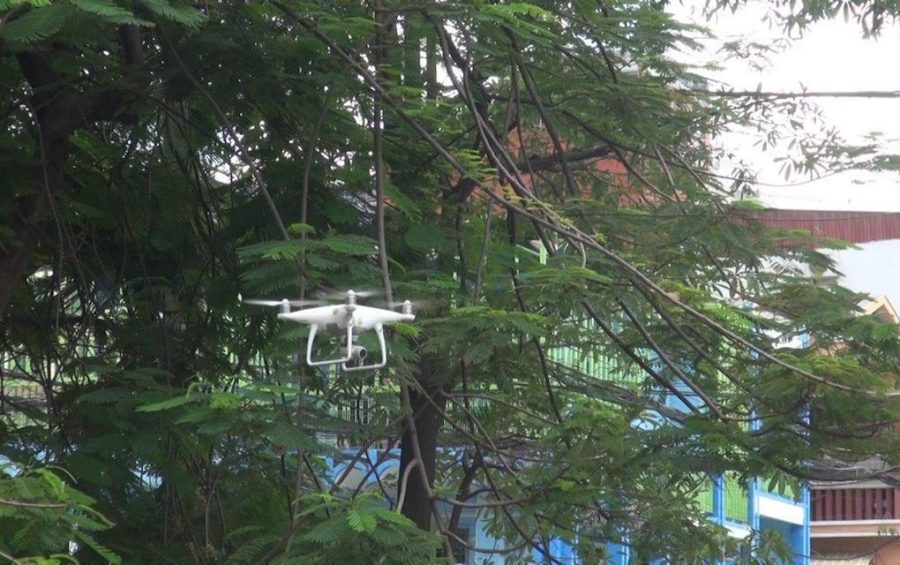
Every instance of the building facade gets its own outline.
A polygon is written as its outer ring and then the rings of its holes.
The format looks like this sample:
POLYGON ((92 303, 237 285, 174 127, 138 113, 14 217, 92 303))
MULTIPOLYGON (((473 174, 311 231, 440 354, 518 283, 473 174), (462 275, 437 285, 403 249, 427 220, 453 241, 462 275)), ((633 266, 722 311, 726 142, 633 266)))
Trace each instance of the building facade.
MULTIPOLYGON (((864 479, 856 482, 828 483, 813 483, 810 494, 811 536, 811 562, 816 565, 892 565, 900 563, 900 489, 881 481, 864 479)), ((900 321, 891 303, 900 299, 900 279, 896 267, 900 262, 900 213, 841 210, 782 210, 768 209, 748 213, 755 219, 773 227, 807 230, 814 235, 836 238, 856 244, 857 248, 830 253, 838 266, 834 278, 852 290, 871 294, 877 297, 862 303, 863 313, 876 315, 891 323, 900 321)))

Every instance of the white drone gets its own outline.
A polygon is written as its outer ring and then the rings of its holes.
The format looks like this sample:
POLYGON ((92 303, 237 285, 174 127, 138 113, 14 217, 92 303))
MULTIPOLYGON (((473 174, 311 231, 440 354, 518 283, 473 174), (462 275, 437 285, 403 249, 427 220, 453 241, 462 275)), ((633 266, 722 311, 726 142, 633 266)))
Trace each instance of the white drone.
POLYGON ((350 289, 346 294, 346 303, 328 305, 292 311, 291 306, 303 306, 311 303, 311 301, 283 299, 279 301, 261 300, 244 300, 249 304, 281 307, 277 318, 309 325, 310 329, 306 351, 306 362, 309 366, 338 365, 346 372, 377 369, 385 366, 387 362, 387 348, 384 335, 384 326, 399 322, 410 322, 415 320, 415 316, 412 312, 412 302, 408 300, 402 303, 401 312, 356 304, 358 294, 350 289), (341 358, 313 360, 313 353, 317 331, 333 326, 341 330, 346 330, 341 350, 343 354, 341 358), (381 362, 372 364, 364 364, 368 354, 367 348, 357 344, 358 333, 372 329, 376 332, 381 350, 381 362))

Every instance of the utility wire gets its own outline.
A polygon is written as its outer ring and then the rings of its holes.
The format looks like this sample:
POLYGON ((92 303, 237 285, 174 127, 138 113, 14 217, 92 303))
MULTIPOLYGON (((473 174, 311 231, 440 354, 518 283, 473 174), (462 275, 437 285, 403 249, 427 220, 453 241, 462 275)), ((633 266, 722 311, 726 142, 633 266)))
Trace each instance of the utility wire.
POLYGON ((692 94, 701 94, 724 98, 755 98, 772 100, 773 99, 816 98, 871 98, 894 99, 900 98, 900 90, 823 91, 801 91, 797 92, 785 91, 739 90, 724 90, 714 91, 698 89, 682 89, 677 92, 692 94))

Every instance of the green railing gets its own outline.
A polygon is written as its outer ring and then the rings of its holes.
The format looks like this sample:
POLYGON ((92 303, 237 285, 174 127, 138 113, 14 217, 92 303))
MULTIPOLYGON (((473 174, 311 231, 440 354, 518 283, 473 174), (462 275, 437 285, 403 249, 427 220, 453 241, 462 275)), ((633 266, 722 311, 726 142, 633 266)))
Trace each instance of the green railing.
MULTIPOLYGON (((748 494, 741 486, 736 477, 727 474, 724 481, 724 517, 727 521, 748 523, 749 519, 748 494)), ((702 511, 708 514, 715 514, 714 503, 714 483, 707 479, 695 494, 694 498, 702 511)))
POLYGON ((727 520, 747 523, 749 519, 748 514, 748 495, 745 489, 741 486, 736 477, 726 474, 725 479, 725 517, 727 520))
POLYGON ((695 499, 699 505, 701 510, 706 513, 711 514, 714 512, 714 507, 713 502, 714 498, 713 489, 713 485, 711 481, 704 481, 702 488, 695 494, 695 499))
MULTIPOLYGON (((623 385, 641 386, 645 377, 643 373, 634 366, 626 366, 612 358, 599 352, 589 346, 576 346, 561 346, 551 348, 549 354, 551 360, 573 370, 598 379, 623 385)), ((593 322, 589 320, 583 320, 579 322, 570 321, 569 323, 577 323, 584 329, 594 333, 598 331, 593 322)))

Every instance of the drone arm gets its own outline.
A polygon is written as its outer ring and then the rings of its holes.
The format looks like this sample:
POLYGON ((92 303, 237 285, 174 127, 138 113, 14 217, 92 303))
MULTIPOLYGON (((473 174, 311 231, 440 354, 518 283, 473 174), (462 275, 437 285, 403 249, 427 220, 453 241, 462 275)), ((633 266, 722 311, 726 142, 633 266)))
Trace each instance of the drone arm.
MULTIPOLYGON (((338 364, 345 364, 352 359, 352 351, 350 347, 347 347, 347 355, 341 358, 313 361, 312 354, 316 335, 319 327, 316 323, 310 325, 310 331, 307 343, 306 360, 307 365, 313 367, 318 366, 338 364)), ((351 345, 352 341, 353 324, 352 320, 347 323, 347 343, 351 345)))
POLYGON ((385 339, 383 326, 381 323, 377 323, 374 327, 379 343, 381 351, 381 362, 376 364, 353 366, 355 367, 348 366, 345 360, 342 364, 342 370, 347 372, 378 369, 386 366, 387 360, 387 348, 385 339))

